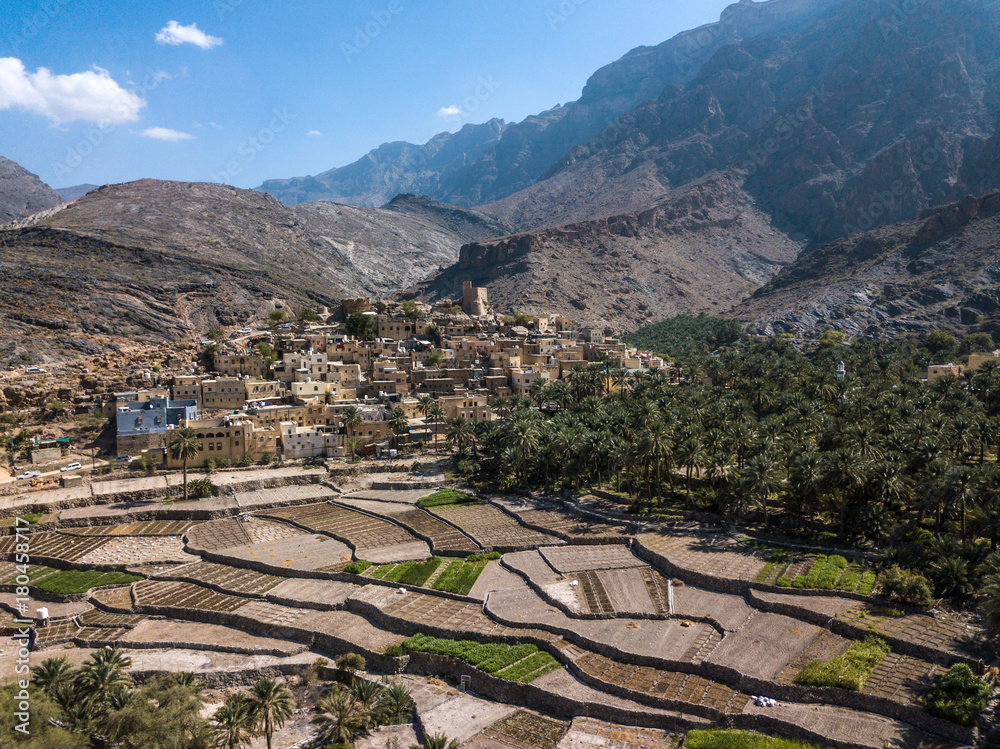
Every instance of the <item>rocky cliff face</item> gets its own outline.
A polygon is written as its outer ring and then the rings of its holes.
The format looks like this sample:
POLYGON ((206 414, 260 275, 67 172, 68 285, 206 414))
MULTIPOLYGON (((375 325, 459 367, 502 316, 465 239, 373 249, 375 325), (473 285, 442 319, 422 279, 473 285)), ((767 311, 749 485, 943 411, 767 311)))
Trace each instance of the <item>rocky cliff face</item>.
POLYGON ((0 225, 58 205, 63 201, 58 194, 36 176, 11 160, 0 156, 0 225))
POLYGON ((996 3, 979 0, 927 0, 904 12, 898 3, 842 0, 791 33, 752 37, 717 50, 684 85, 667 85, 656 100, 643 103, 588 143, 569 152, 533 186, 483 209, 516 226, 552 226, 617 210, 638 210, 672 189, 717 169, 744 175, 746 189, 784 230, 815 243, 909 218, 922 209, 961 195, 955 192, 965 173, 983 180, 969 168, 988 152, 1000 103, 1000 16, 996 3))
POLYGON ((496 121, 479 126, 467 125, 458 135, 440 134, 423 146, 395 142, 381 147, 354 164, 310 177, 287 180, 269 180, 260 187, 286 204, 316 200, 334 200, 360 205, 380 205, 399 192, 415 192, 466 207, 494 201, 530 186, 572 148, 581 145, 645 100, 656 98, 665 86, 687 83, 698 71, 702 64, 724 45, 767 34, 787 34, 802 28, 838 0, 770 0, 766 2, 741 1, 726 9, 719 22, 688 31, 654 47, 640 47, 594 73, 586 85, 579 100, 553 108, 511 125, 496 121))
POLYGON ((1000 192, 977 198, 970 196, 951 204, 926 211, 911 221, 844 238, 802 255, 744 303, 736 306, 732 313, 755 324, 764 332, 818 332, 828 327, 857 335, 886 337, 933 328, 956 331, 985 330, 1000 339, 1000 253, 996 244, 1000 233, 1000 192))
POLYGON ((694 311, 721 313, 735 300, 744 298, 798 254, 800 245, 772 228, 768 218, 742 190, 738 181, 716 174, 673 192, 670 196, 645 210, 464 245, 458 263, 413 292, 430 301, 459 297, 464 279, 488 288, 492 305, 499 310, 565 313, 581 321, 626 330, 675 314, 694 311))

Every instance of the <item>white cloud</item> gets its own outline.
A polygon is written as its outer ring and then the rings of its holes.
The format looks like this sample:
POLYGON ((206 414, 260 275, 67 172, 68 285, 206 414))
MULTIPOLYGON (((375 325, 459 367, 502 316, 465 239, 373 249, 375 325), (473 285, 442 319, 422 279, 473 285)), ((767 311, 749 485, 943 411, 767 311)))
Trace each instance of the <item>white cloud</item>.
POLYGON ((141 137, 171 142, 194 139, 193 135, 183 132, 167 128, 159 127, 153 127, 140 132, 141 137))
POLYGON ((72 74, 53 74, 43 66, 30 74, 18 58, 0 58, 0 110, 16 108, 47 117, 56 125, 76 120, 86 120, 103 124, 115 124, 137 120, 139 111, 147 104, 143 98, 121 87, 110 75, 108 71, 94 66, 91 70, 72 74))
POLYGON ((437 111, 437 116, 442 117, 452 117, 461 114, 461 110, 458 106, 454 105, 448 105, 450 106, 443 107, 437 111))
POLYGON ((157 33, 155 39, 159 44, 179 45, 187 43, 193 44, 202 49, 209 49, 223 44, 223 39, 209 35, 199 29, 195 23, 184 27, 176 21, 170 20, 167 25, 157 33))
POLYGON ((321 137, 322 135, 321 131, 315 130, 310 130, 307 134, 308 136, 317 137, 321 137))

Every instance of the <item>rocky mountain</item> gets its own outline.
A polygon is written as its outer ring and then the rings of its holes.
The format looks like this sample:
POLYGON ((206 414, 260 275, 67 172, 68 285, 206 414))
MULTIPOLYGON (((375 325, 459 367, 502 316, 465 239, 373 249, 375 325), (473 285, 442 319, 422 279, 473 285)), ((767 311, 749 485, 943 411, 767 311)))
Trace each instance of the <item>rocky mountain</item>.
POLYGON ((145 180, 101 187, 80 198, 16 222, 0 233, 0 277, 4 278, 4 294, 0 296, 0 337, 8 362, 94 351, 100 343, 130 339, 150 342, 194 338, 213 325, 241 325, 280 306, 294 312, 304 305, 335 307, 341 298, 363 295, 388 296, 456 259, 462 243, 507 231, 493 219, 424 199, 402 196, 384 209, 359 209, 327 203, 286 208, 269 195, 220 185, 145 180))
POLYGON ((904 12, 896 1, 842 0, 824 9, 804 27, 788 33, 753 37, 719 48, 684 85, 667 85, 656 99, 639 105, 586 144, 572 150, 530 187, 482 209, 518 227, 555 226, 617 211, 637 211, 671 190, 718 169, 743 176, 745 190, 784 230, 813 244, 906 219, 929 207, 961 196, 967 188, 955 188, 983 155, 1000 111, 1000 6, 987 0, 927 0, 904 12))
POLYGON ((99 187, 100 186, 88 183, 62 188, 56 188, 55 192, 60 196, 63 201, 68 202, 76 199, 99 187))
MULTIPOLYGON (((687 83, 713 54, 726 45, 765 35, 792 33, 802 28, 838 0, 770 0, 766 2, 740 1, 726 9, 718 22, 682 33, 656 47, 639 47, 591 75, 579 100, 553 108, 510 125, 496 119, 482 125, 466 125, 457 134, 441 133, 422 146, 405 143, 387 143, 353 164, 309 177, 266 181, 260 188, 287 204, 330 199, 358 205, 380 205, 399 192, 415 192, 464 207, 494 201, 530 186, 572 148, 584 144, 617 119, 648 99, 655 99, 666 86, 687 83)), ((491 82, 482 82, 487 92, 491 82)))
POLYGON ((762 332, 818 332, 830 327, 856 335, 886 337, 933 328, 957 331, 985 330, 1000 340, 1000 191, 978 198, 969 196, 955 203, 926 211, 913 220, 840 239, 802 255, 733 311, 733 315, 756 324, 762 332))
POLYGON ((459 262, 413 292, 428 302, 459 297, 464 279, 489 288, 490 300, 496 309, 537 312, 561 311, 581 321, 600 324, 618 330, 629 330, 674 314, 696 311, 722 314, 734 300, 744 298, 797 256, 801 245, 774 229, 767 214, 750 200, 731 176, 714 174, 690 184, 643 211, 463 245, 459 262))
POLYGON ((0 225, 31 214, 61 204, 62 198, 36 176, 25 169, 15 162, 0 156, 0 225))

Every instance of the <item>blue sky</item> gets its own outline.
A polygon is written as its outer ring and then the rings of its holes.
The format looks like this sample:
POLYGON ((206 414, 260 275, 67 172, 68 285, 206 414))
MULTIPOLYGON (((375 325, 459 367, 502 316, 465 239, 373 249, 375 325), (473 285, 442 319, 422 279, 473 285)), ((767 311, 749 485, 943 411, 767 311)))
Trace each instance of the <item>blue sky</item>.
POLYGON ((424 142, 437 132, 496 117, 514 121, 578 97, 589 74, 639 45, 654 45, 682 31, 717 19, 728 0, 423 0, 300 0, 209 0, 162 3, 109 0, 3 0, 0 36, 0 154, 15 160, 53 186, 127 181, 146 177, 191 181, 219 181, 250 188, 269 178, 312 174, 349 163, 384 141, 424 142))

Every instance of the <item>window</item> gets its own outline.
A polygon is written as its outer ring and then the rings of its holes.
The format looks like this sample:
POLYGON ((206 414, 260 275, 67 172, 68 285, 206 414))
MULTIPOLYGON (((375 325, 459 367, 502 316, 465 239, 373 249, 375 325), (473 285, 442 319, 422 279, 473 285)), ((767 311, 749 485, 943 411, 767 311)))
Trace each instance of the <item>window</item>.
POLYGON ((218 443, 216 443, 216 450, 218 451, 222 451, 222 443, 220 442, 218 443))
POLYGON ((137 427, 142 425, 143 423, 143 418, 140 414, 136 419, 135 423, 137 427))
POLYGON ((209 451, 214 451, 214 443, 209 443, 209 451))

